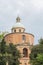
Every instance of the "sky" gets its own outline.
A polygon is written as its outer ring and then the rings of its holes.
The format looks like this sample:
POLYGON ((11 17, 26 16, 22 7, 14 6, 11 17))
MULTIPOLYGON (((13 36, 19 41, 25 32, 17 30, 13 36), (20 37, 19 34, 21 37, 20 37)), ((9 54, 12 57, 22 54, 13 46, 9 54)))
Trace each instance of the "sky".
POLYGON ((19 16, 21 19, 21 24, 22 22, 25 27, 26 29, 26 32, 31 33, 34 35, 34 44, 38 44, 38 40, 41 38, 43 38, 43 0, 0 0, 0 31, 2 32, 6 31, 10 32, 12 27, 15 25, 17 16, 19 16))

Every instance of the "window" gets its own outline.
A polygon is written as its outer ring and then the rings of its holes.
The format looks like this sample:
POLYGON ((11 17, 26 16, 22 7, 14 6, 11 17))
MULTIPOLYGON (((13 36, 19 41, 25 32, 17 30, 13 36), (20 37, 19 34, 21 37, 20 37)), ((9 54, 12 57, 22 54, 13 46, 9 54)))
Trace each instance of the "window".
POLYGON ((25 48, 23 50, 23 57, 28 57, 28 50, 29 49, 25 48))
POLYGON ((13 31, 16 33, 16 30, 13 31))
POLYGON ((22 37, 22 40, 26 40, 26 38, 24 34, 22 37))
POLYGON ((21 29, 19 29, 19 32, 21 32, 21 29))

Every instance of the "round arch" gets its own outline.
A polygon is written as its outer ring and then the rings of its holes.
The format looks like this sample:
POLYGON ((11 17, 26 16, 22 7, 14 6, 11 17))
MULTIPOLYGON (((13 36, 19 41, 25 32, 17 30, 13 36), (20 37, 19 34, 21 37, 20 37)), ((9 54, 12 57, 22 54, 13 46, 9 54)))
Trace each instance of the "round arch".
POLYGON ((23 48, 23 57, 28 57, 28 49, 27 48, 23 48))

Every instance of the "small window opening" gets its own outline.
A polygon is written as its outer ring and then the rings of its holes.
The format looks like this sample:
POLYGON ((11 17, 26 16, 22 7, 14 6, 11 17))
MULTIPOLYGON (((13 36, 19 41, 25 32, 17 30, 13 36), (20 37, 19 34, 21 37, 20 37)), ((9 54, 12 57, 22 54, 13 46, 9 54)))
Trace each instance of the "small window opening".
POLYGON ((16 30, 13 31, 16 33, 16 30))
POLYGON ((26 40, 26 38, 24 34, 22 37, 22 40, 26 40))
POLYGON ((28 50, 29 49, 25 48, 23 50, 23 57, 28 57, 28 50))
POLYGON ((21 32, 21 29, 19 29, 19 32, 21 32))

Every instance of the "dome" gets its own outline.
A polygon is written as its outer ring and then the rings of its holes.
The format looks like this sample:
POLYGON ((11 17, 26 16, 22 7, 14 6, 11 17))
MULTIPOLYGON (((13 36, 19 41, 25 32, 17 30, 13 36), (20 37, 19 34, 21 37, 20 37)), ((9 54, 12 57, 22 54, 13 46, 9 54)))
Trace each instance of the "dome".
POLYGON ((17 22, 14 27, 15 28, 19 27, 24 28, 25 28, 23 24, 19 22, 17 22))
POLYGON ((20 17, 17 17, 16 19, 16 23, 12 28, 12 29, 19 28, 24 28, 25 29, 24 25, 19 21, 21 20, 20 17))

